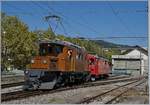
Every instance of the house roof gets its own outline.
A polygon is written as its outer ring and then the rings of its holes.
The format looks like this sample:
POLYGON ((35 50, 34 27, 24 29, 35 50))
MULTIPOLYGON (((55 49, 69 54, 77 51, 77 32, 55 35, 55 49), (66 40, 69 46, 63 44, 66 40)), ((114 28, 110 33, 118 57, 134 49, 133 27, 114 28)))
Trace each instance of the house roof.
POLYGON ((136 49, 137 50, 145 54, 146 55, 148 55, 148 51, 145 49, 137 45, 135 46, 134 46, 126 51, 122 53, 122 55, 127 54, 132 51, 136 49))

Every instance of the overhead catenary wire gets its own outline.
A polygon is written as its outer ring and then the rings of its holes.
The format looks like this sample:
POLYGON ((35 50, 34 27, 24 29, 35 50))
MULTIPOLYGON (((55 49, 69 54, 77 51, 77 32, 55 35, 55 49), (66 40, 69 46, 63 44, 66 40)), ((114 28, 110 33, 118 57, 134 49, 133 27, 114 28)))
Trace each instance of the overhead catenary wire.
POLYGON ((58 27, 58 20, 55 27, 53 31, 50 21, 49 22, 47 18, 49 18, 53 16, 55 16, 55 18, 57 18, 56 15, 51 15, 52 14, 50 11, 39 4, 35 2, 31 2, 36 5, 42 9, 46 11, 48 12, 46 13, 50 14, 49 16, 45 16, 44 19, 45 20, 47 21, 49 26, 50 30, 52 30, 55 35, 55 32, 58 27))
MULTIPOLYGON (((90 38, 86 37, 86 39, 88 39, 93 40, 91 39, 95 40, 106 39, 131 39, 129 38, 136 39, 147 39, 149 37, 144 37, 138 36, 140 37, 136 36, 131 36, 121 37, 115 36, 117 37, 107 36, 109 37, 105 36, 107 37, 102 37, 90 38)), ((66 32, 63 24, 61 23, 63 22, 60 22, 63 28, 65 34, 67 34, 67 32, 66 32)), ((55 29, 56 31, 56 28, 55 29)), ((83 36, 83 38, 84 38, 84 37, 83 36)))
POLYGON ((8 6, 12 8, 17 10, 17 11, 14 12, 12 11, 7 11, 10 13, 17 13, 17 12, 18 11, 18 13, 24 14, 31 16, 32 16, 34 15, 30 12, 31 13, 27 12, 22 12, 24 11, 25 11, 25 10, 12 5, 8 3, 7 4, 8 6))
POLYGON ((68 34, 62 22, 60 20, 60 25, 61 25, 64 31, 64 34, 68 35, 68 34))
MULTIPOLYGON (((54 13, 57 13, 60 14, 61 16, 63 16, 63 17, 61 17, 61 21, 60 21, 60 24, 62 27, 64 31, 64 34, 66 34, 67 36, 69 36, 68 32, 66 31, 65 26, 63 24, 64 21, 67 24, 72 27, 72 25, 68 21, 63 14, 57 11, 55 11, 56 10, 49 6, 49 4, 48 7, 49 9, 52 10, 54 13), (64 18, 63 18, 64 17, 64 18)), ((76 34, 78 33, 79 34, 79 31, 74 32, 76 34)), ((75 29, 74 27, 73 29, 75 29)))
POLYGON ((105 36, 107 37, 102 37, 90 38, 86 38, 89 39, 98 39, 96 40, 101 39, 147 39, 148 37, 135 36, 127 36, 123 37, 115 36, 117 37, 107 36, 109 37, 105 36))
POLYGON ((31 1, 33 4, 39 7, 43 10, 47 11, 49 15, 50 14, 52 13, 50 11, 39 4, 38 5, 37 1, 31 1))
MULTIPOLYGON (((62 22, 60 20, 59 22, 63 29, 65 34, 68 35, 62 22)), ((32 2, 41 8, 42 9, 46 10, 48 12, 50 11, 40 5, 36 3, 32 2)), ((54 30, 54 34, 58 26, 58 21, 54 30)), ((54 9, 49 6, 47 7, 54 11, 54 9)), ((52 14, 51 11, 50 14, 52 14)), ((48 26, 52 27, 50 25, 48 26)), ((51 28, 51 29, 52 29, 53 28, 51 28)))
MULTIPOLYGON (((41 14, 45 12, 43 10, 41 13, 41 11, 31 12, 30 10, 30 12, 25 9, 21 8, 20 8, 17 6, 15 6, 11 4, 7 3, 6 5, 7 5, 12 8, 18 11, 11 11, 13 10, 7 12, 14 13, 21 14, 33 16, 34 15, 35 17, 35 15, 39 16, 39 12, 42 16, 44 14, 41 14), (36 13, 38 12, 38 14, 36 13)), ((34 5, 38 6, 35 4, 34 4, 34 5)), ((46 11, 45 13, 47 13, 46 11)))
MULTIPOLYGON (((64 34, 69 35, 66 30, 65 27, 62 22, 62 18, 61 16, 61 21, 59 21, 60 25, 61 25, 64 32, 64 34)), ((60 15, 60 13, 55 11, 53 8, 48 5, 48 8, 55 13, 59 13, 60 15)), ((57 24, 57 27, 53 30, 57 30, 55 29, 59 26, 57 24)), ((48 2, 48 4, 49 4, 49 3, 48 2)), ((62 14, 61 13, 61 15, 62 15, 62 14)), ((54 31, 54 32, 55 32, 56 31, 54 31)))
POLYGON ((54 33, 55 33, 57 28, 58 28, 59 23, 57 21, 56 26, 54 29, 54 33))
MULTIPOLYGON (((47 12, 51 12, 50 11, 39 4, 34 1, 30 1, 42 9, 46 10, 47 12)), ((52 10, 52 11, 60 14, 60 13, 55 11, 53 8, 48 5, 48 8, 52 10)), ((112 7, 111 5, 111 7, 115 14, 116 14, 116 13, 112 7)), ((48 3, 49 3, 49 2, 48 1, 48 3)), ((62 15, 62 14, 61 13, 61 15, 62 15)))
MULTIPOLYGON (((9 4, 9 8, 10 7, 18 11, 19 12, 13 11, 15 12, 11 11, 7 11, 10 13, 14 13, 13 14, 15 13, 16 14, 27 15, 32 17, 37 16, 38 16, 40 15, 38 14, 44 15, 42 13, 38 11, 39 14, 36 13, 37 12, 31 12, 30 10, 30 12, 24 9, 20 8, 16 6, 14 6, 11 4, 7 3, 8 6, 9 4)), ((41 19, 42 21, 40 22, 44 23, 42 17, 41 19)), ((18 15, 16 16, 20 17, 18 15)))
MULTIPOLYGON (((139 36, 138 38, 138 35, 132 34, 132 36, 120 37, 120 35, 115 36, 115 37, 110 36, 106 37, 108 36, 104 37, 100 37, 90 38, 86 37, 86 39, 91 40, 99 40, 110 39, 114 39, 112 40, 117 39, 121 40, 128 39, 126 40, 130 39, 135 40, 140 39, 144 39, 144 40, 148 38, 149 37, 143 37, 139 36)), ((45 11, 44 13, 47 14, 52 14, 54 12, 55 14, 56 12, 59 14, 57 15, 63 16, 60 18, 63 18, 63 22, 67 23, 67 24, 71 26, 73 25, 69 23, 73 23, 72 22, 78 23, 78 21, 74 21, 74 20, 69 18, 63 14, 59 12, 56 11, 55 13, 54 10, 55 12, 54 8, 52 13, 51 11, 47 9, 43 9, 45 8, 39 4, 40 5, 33 4, 36 6, 37 6, 45 11)), ((34 12, 36 13, 29 12, 21 8, 18 8, 18 6, 12 6, 12 8, 14 8, 21 13, 27 13, 23 15, 29 15, 33 17, 34 14, 34 16, 37 15, 39 16, 39 11, 38 13, 34 12)), ((68 33, 67 33, 64 25, 60 23, 60 25, 61 25, 64 32, 64 34, 68 35, 68 33)), ((79 21, 79 25, 83 24, 81 25, 84 27, 82 28, 87 28, 85 24, 84 26, 83 23, 80 23, 79 21)), ((54 32, 55 32, 58 27, 59 26, 56 26, 54 32)), ((44 12, 42 11, 41 15, 44 16, 46 15, 42 14, 44 12)), ((79 33, 80 34, 77 34, 83 36, 83 33, 82 35, 79 33)), ((84 35, 87 36, 92 36, 90 35, 84 35)), ((130 33, 129 31, 131 30, 128 30, 129 34, 130 33)), ((141 43, 141 42, 143 43, 144 41, 139 42, 141 43)), ((94 30, 89 30, 92 31, 94 30)), ((97 33, 99 32, 94 32, 97 33)), ((89 27, 88 29, 90 29, 89 27)))
MULTIPOLYGON (((79 24, 83 26, 88 29, 90 29, 90 31, 95 32, 97 34, 98 33, 99 35, 99 32, 94 29, 89 27, 89 24, 87 27, 87 25, 84 21, 84 24, 81 23, 75 20, 73 20, 69 18, 63 14, 57 11, 48 5, 48 8, 54 12, 59 14, 60 15, 64 17, 64 19, 69 19, 66 21, 71 20, 71 22, 74 22, 79 24)), ((125 28, 128 32, 129 33, 133 35, 134 35, 130 30, 127 25, 125 25, 123 21, 117 14, 112 6, 108 3, 110 7, 113 12, 114 15, 118 18, 120 22, 125 28)), ((88 37, 88 35, 85 36, 88 37)), ((137 38, 139 38, 138 36, 137 38)), ((110 39, 109 37, 108 39, 110 39)), ((101 35, 102 35, 102 34, 101 33, 101 35)), ((117 37, 116 36, 116 38, 117 38, 117 37)), ((106 38, 105 37, 105 39, 106 39, 106 38)), ((113 39, 114 39, 114 38, 113 37, 113 39)))
MULTIPOLYGON (((95 39, 130 39, 128 38, 137 39, 144 39, 148 37, 99 37, 97 38, 92 38, 95 39)), ((42 9, 46 10, 48 14, 49 13, 53 13, 51 12, 47 9, 40 5, 32 1, 34 4, 42 9)), ((56 11, 51 7, 48 5, 49 9, 50 7, 52 11, 55 12, 59 13, 60 14, 66 19, 65 17, 67 16, 65 16, 61 13, 56 11)), ((64 33, 67 33, 65 27, 64 29, 64 25, 60 25, 63 27, 64 33)), ((111 9, 114 11, 113 8, 111 9)), ((17 9, 18 11, 18 8, 16 8, 17 9)), ((68 19, 70 19, 69 17, 68 19)), ((91 37, 90 39, 92 39, 91 37)), ((112 7, 112 6, 111 5, 111 7, 112 7)), ((21 9, 19 9, 19 10, 20 10, 21 9)), ((114 12, 114 13, 115 13, 116 12, 114 12)))
POLYGON ((65 15, 57 11, 48 5, 47 7, 55 13, 59 14, 61 16, 65 18, 63 19, 66 19, 70 20, 70 21, 81 25, 82 26, 84 27, 82 28, 88 29, 97 34, 98 32, 100 35, 100 32, 99 32, 93 28, 92 27, 88 27, 90 26, 84 22, 84 24, 70 18, 69 18, 65 15))
MULTIPOLYGON (((28 11, 21 9, 23 8, 19 8, 15 6, 13 6, 10 4, 11 5, 7 4, 15 10, 15 9, 18 11, 7 11, 7 12, 15 14, 20 14, 33 16, 34 15, 38 15, 39 17, 39 15, 35 13, 37 12, 26 12, 28 11)), ((43 10, 43 9, 47 12, 41 12, 38 11, 39 14, 40 12, 43 17, 44 15, 41 13, 51 13, 51 12, 44 8, 39 4, 38 4, 33 1, 30 1, 36 6, 37 6, 43 10)), ((63 30, 66 35, 69 35, 66 30, 62 22, 61 21, 61 25, 63 30)), ((57 25, 54 30, 55 30, 54 33, 58 27, 58 25, 57 25)), ((69 24, 71 26, 68 22, 66 23, 69 24)), ((52 8, 51 7, 51 9, 52 9, 52 8)), ((49 20, 49 22, 50 22, 50 21, 49 20)), ((64 22, 64 21, 63 20, 63 22, 64 22)), ((79 32, 78 31, 78 33, 79 33, 79 32)))
POLYGON ((107 2, 107 3, 110 8, 111 9, 113 14, 114 14, 119 21, 125 28, 128 32, 129 33, 133 34, 128 27, 118 15, 117 13, 110 3, 109 4, 110 1, 107 2))

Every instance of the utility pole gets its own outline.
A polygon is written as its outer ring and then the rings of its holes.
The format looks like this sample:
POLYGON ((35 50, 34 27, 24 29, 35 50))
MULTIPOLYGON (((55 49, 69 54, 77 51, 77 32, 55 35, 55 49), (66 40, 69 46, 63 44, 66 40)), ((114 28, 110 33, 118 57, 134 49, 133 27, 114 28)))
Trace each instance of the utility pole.
POLYGON ((143 72, 142 69, 142 63, 141 52, 140 53, 140 74, 141 76, 143 72))
POLYGON ((148 48, 149 46, 148 51, 148 62, 149 63, 148 66, 149 64, 148 68, 149 66, 148 73, 149 74, 148 77, 150 80, 150 1, 148 0, 148 48))

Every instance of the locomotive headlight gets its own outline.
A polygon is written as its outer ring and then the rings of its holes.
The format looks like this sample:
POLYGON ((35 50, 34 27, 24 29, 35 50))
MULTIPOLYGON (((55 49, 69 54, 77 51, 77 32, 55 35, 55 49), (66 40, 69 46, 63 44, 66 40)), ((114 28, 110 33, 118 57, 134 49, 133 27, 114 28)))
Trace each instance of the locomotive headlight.
POLYGON ((27 70, 26 69, 25 74, 28 74, 29 71, 27 70))
POLYGON ((43 63, 46 64, 48 62, 45 60, 43 60, 43 63))
POLYGON ((31 63, 34 63, 36 61, 32 60, 31 59, 31 63))

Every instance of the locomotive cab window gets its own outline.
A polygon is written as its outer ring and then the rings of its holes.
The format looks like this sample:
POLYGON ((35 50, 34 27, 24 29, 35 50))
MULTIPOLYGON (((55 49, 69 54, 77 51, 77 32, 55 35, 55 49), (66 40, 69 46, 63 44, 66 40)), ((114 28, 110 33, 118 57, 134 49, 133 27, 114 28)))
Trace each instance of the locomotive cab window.
POLYGON ((41 45, 40 43, 40 48, 39 52, 41 53, 38 53, 42 56, 50 55, 57 56, 59 56, 57 55, 63 52, 63 50, 64 46, 52 43, 42 43, 41 45))
POLYGON ((63 46, 59 45, 55 45, 54 48, 54 53, 59 54, 63 52, 63 46))

